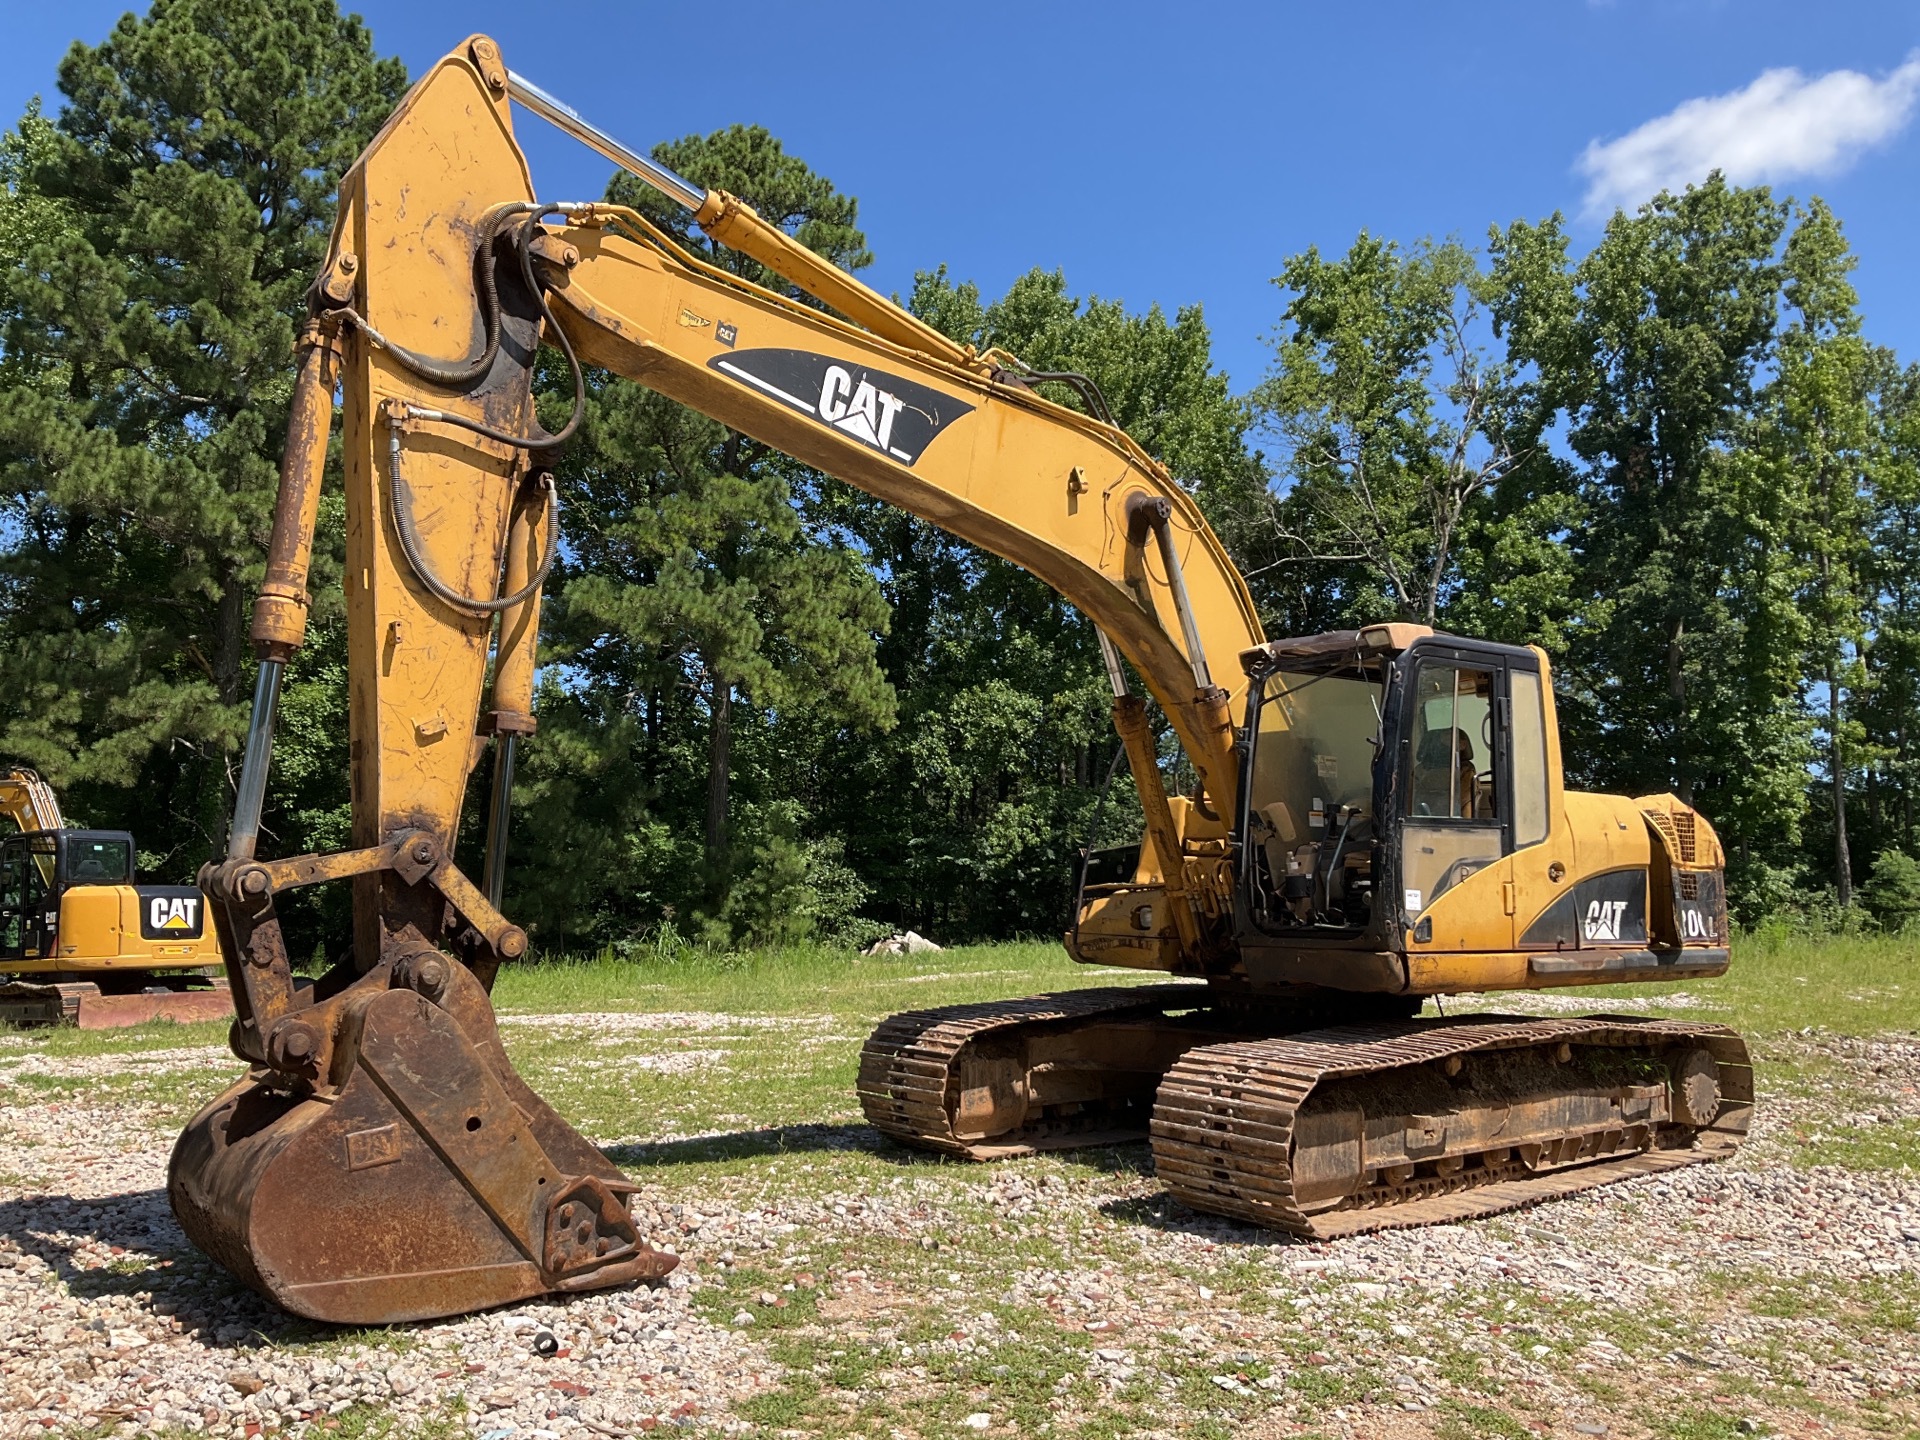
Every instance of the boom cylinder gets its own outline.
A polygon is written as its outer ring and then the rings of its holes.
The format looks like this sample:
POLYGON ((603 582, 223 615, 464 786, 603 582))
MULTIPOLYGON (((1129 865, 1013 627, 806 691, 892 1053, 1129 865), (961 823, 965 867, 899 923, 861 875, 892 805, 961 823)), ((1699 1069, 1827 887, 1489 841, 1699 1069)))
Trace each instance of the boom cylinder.
POLYGON ((307 583, 341 357, 341 343, 337 327, 313 319, 303 330, 298 347, 298 366, 264 578, 252 613, 251 636, 258 658, 282 662, 304 643, 310 602, 307 583))
POLYGON ((1158 765, 1154 739, 1147 718, 1146 702, 1139 696, 1121 693, 1113 700, 1112 717, 1133 773, 1149 839, 1159 860, 1168 906, 1184 953, 1198 955, 1202 945, 1201 927, 1187 883, 1184 849, 1178 827, 1174 821, 1158 765))

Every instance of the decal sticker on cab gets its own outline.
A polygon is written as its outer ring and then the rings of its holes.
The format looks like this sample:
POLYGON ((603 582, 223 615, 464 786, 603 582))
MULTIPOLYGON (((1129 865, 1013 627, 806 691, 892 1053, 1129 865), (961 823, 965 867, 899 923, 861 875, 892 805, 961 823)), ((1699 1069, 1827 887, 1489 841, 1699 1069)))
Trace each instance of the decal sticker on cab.
POLYGON ((204 920, 204 899, 198 890, 185 887, 141 887, 139 891, 141 935, 147 939, 193 939, 202 936, 204 920))

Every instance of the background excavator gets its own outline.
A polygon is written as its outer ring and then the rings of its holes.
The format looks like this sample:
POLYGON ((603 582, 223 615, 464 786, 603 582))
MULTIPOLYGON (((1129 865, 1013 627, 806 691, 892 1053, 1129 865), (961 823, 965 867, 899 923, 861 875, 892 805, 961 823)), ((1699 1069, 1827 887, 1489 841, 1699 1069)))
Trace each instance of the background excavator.
POLYGON ((871 1123, 908 1144, 976 1159, 1147 1136, 1161 1178, 1186 1205, 1312 1236, 1464 1218, 1730 1152, 1745 1134, 1753 1093, 1745 1044, 1722 1027, 1627 1018, 1420 1017, 1425 996, 1715 975, 1729 964, 1721 850, 1709 824, 1669 795, 1618 798, 1565 791, 1547 657, 1403 625, 1269 641, 1241 577, 1185 489, 1109 420, 1095 385, 958 345, 814 255, 731 196, 692 185, 607 136, 507 68, 495 43, 475 36, 421 79, 345 179, 328 263, 312 288, 268 565, 252 625, 260 670, 226 858, 201 871, 236 996, 233 1046, 249 1072, 190 1122, 171 1157, 169 1195, 186 1232, 215 1259, 291 1311, 327 1321, 382 1324, 661 1276, 677 1261, 648 1247, 628 1214, 626 1179, 523 1083, 503 1054, 487 992, 499 965, 524 955, 528 936, 499 911, 515 744, 529 733, 541 587, 559 543, 551 463, 582 415, 584 365, 631 378, 1026 568, 1082 611, 1098 628, 1146 830, 1128 864, 1088 865, 1067 946, 1077 959, 1181 978, 893 1017, 867 1041, 857 1083, 871 1123), (308 566, 337 385, 343 396, 354 850, 276 860, 255 854, 281 673, 305 635, 308 566), (510 122, 516 99, 687 208, 710 237, 758 260, 832 314, 703 264, 630 208, 538 201, 510 122), (355 887, 354 951, 310 989, 295 987, 274 905, 286 889, 344 879, 355 887), (492 743, 493 783, 484 875, 464 875, 451 853, 464 788, 492 743), (573 375, 573 413, 551 433, 534 416, 532 366, 541 343, 557 346, 573 375), (1169 794, 1132 669, 1166 719, 1198 776, 1190 794, 1169 794), (1050 382, 1076 389, 1088 414, 1046 398, 1050 382))
POLYGON ((108 1028, 164 1018, 179 1021, 217 1019, 232 1012, 227 987, 208 978, 221 959, 205 920, 204 897, 193 886, 135 885, 136 847, 130 833, 67 827, 52 788, 33 770, 16 767, 0 773, 0 809, 20 833, 0 837, 0 1021, 30 1025, 72 1022, 83 1028, 108 1028))

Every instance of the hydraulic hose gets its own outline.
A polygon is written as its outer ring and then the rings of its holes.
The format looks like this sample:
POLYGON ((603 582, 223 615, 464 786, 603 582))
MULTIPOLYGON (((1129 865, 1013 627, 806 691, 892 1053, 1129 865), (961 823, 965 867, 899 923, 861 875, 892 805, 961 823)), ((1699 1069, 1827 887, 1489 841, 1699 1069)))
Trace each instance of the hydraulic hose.
POLYGON ((511 447, 534 452, 556 449, 573 436, 584 416, 586 394, 583 370, 571 341, 549 307, 544 288, 534 271, 531 241, 542 220, 549 214, 565 214, 588 208, 582 205, 528 203, 501 209, 490 223, 481 243, 481 303, 488 337, 479 355, 460 362, 440 362, 393 343, 351 308, 341 313, 375 345, 387 351, 408 372, 435 385, 456 389, 481 377, 492 364, 500 343, 499 299, 487 248, 507 217, 525 215, 514 240, 525 285, 534 298, 548 332, 556 337, 568 363, 573 383, 573 407, 568 421, 558 432, 548 433, 535 424, 532 435, 516 435, 456 413, 406 404, 405 416, 455 426, 511 447))
POLYGON ((559 500, 551 472, 540 471, 536 483, 544 494, 549 511, 546 541, 541 561, 525 587, 513 595, 484 599, 465 595, 444 582, 431 567, 425 555, 413 513, 412 491, 402 472, 400 422, 391 419, 389 453, 393 516, 402 551, 416 577, 429 592, 450 606, 478 614, 492 615, 524 603, 541 589, 557 556, 559 539, 559 500))
POLYGON ((557 557, 559 541, 559 500, 551 473, 542 469, 537 480, 549 509, 545 553, 527 585, 516 593, 488 599, 466 595, 443 580, 428 562, 415 517, 412 490, 404 475, 402 433, 408 419, 444 423, 529 453, 555 451, 576 433, 585 411, 584 372, 571 341, 553 314, 533 265, 532 240, 545 216, 584 208, 576 205, 530 203, 500 208, 490 217, 479 244, 480 300, 486 336, 481 352, 466 361, 442 362, 395 344, 352 309, 344 313, 375 345, 387 351, 404 370, 432 384, 454 389, 474 382, 491 368, 501 343, 500 304, 490 251, 497 236, 510 217, 523 216, 513 238, 524 284, 535 300, 548 333, 556 337, 567 360, 573 384, 573 409, 560 431, 548 433, 535 423, 531 435, 515 435, 458 413, 401 402, 389 408, 389 473, 393 518, 403 554, 421 585, 446 605, 476 615, 491 615, 518 606, 540 591, 557 557))

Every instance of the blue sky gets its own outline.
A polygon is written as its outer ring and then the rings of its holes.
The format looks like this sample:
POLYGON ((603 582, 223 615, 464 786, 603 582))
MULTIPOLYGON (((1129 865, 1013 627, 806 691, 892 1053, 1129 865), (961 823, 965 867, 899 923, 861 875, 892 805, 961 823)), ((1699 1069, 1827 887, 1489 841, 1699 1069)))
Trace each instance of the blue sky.
MULTIPOLYGON (((1073 288, 1144 306, 1204 305, 1219 362, 1240 389, 1260 378, 1281 298, 1270 282, 1287 256, 1311 244, 1340 251, 1362 229, 1404 240, 1452 233, 1478 243, 1489 224, 1565 210, 1583 247, 1598 231, 1586 212, 1713 163, 1833 202, 1861 259, 1857 277, 1870 336, 1920 360, 1920 29, 1920 7, 1908 2, 1786 4, 1775 0, 1492 0, 1488 3, 1250 4, 774 5, 672 6, 581 0, 566 6, 381 0, 360 6, 382 51, 400 54, 414 74, 476 29, 499 40, 509 63, 635 147, 736 122, 759 122, 860 202, 877 263, 865 277, 884 290, 904 290, 916 269, 943 263, 993 296, 1030 266, 1063 267, 1073 288)), ((36 92, 55 104, 54 66, 72 39, 101 39, 126 5, 69 0, 58 6, 10 5, 0 71, 0 110, 13 117, 36 92)), ((605 184, 606 164, 526 115, 519 126, 544 198, 596 198, 605 184)))

